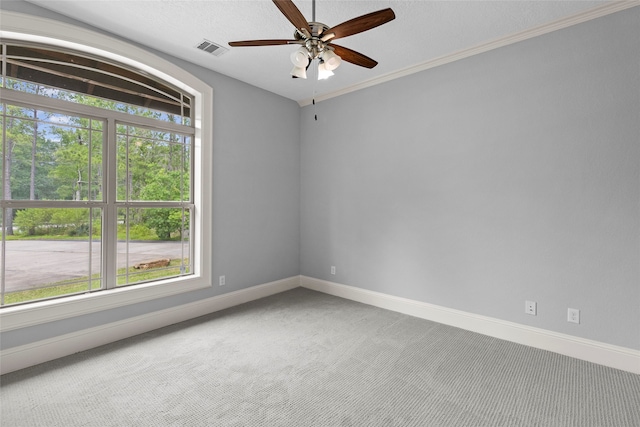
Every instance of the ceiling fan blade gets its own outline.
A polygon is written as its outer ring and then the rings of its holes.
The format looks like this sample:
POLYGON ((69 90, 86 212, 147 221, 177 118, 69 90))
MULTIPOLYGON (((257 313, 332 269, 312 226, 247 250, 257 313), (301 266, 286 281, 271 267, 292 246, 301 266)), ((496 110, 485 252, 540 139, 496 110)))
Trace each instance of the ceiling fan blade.
POLYGON ((329 39, 336 39, 345 37, 359 33, 371 29, 395 19, 395 14, 391 8, 387 8, 382 10, 370 13, 350 20, 342 23, 323 32, 323 34, 331 35, 331 33, 335 34, 329 39))
POLYGON ((367 68, 374 68, 378 63, 374 60, 362 54, 352 50, 335 44, 329 45, 334 48, 334 53, 339 56, 343 60, 349 62, 353 64, 367 68))
POLYGON ((275 39, 273 40, 259 40, 237 41, 229 42, 228 44, 233 47, 254 46, 265 46, 278 45, 297 44, 300 42, 296 40, 275 39))
POLYGON ((293 0, 272 0, 278 8, 285 16, 296 28, 298 30, 307 30, 308 34, 310 34, 312 30, 304 16, 302 14, 292 1, 293 0))

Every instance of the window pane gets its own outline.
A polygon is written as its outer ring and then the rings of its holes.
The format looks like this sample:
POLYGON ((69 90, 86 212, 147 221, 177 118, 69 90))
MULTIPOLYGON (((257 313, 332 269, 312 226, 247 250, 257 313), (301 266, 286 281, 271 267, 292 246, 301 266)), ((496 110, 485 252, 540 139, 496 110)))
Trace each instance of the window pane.
POLYGON ((5 287, 4 304, 11 304, 96 290, 101 288, 101 209, 71 208, 31 208, 16 210, 6 210, 6 216, 15 215, 13 225, 15 232, 14 238, 5 240, 5 287))
MULTIPOLYGON (((88 173, 89 178, 88 180, 86 198, 91 201, 103 201, 103 196, 102 186, 103 182, 103 158, 104 136, 102 129, 102 121, 92 120, 88 135, 88 141, 91 160, 88 173)), ((80 194, 84 196, 84 192, 80 194)))
POLYGON ((5 199, 12 200, 102 200, 102 154, 103 136, 101 122, 77 116, 10 105, 7 105, 3 115, 3 124, 6 134, 5 151, 10 178, 9 185, 5 187, 5 199), (96 130, 93 124, 101 123, 96 130))
POLYGON ((117 173, 118 188, 117 193, 118 200, 137 201, 190 201, 191 175, 191 150, 192 138, 188 136, 138 127, 119 125, 117 129, 118 160, 117 173))
POLYGON ((120 286, 162 278, 175 277, 191 273, 189 233, 190 213, 189 209, 175 208, 121 208, 118 212, 119 221, 118 234, 117 285, 120 286))

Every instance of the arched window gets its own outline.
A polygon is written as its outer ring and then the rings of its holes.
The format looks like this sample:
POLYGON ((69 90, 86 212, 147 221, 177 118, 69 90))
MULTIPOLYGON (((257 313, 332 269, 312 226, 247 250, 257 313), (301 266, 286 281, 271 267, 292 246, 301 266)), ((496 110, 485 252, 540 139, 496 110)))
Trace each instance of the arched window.
MULTIPOLYGON (((150 63, 139 62, 140 49, 109 39, 115 50, 109 52, 54 36, 46 37, 6 30, 13 22, 19 28, 22 17, 10 20, 3 16, 0 97, 2 136, 2 196, 0 200, 2 236, 0 303, 5 311, 16 312, 35 303, 54 306, 58 302, 81 301, 85 313, 88 299, 95 310, 210 286, 210 267, 204 261, 210 254, 210 192, 202 187, 210 185, 210 117, 207 112, 212 90, 202 82, 165 61, 144 52, 150 63)), ((89 33, 89 41, 106 38, 95 33, 43 19, 56 34, 89 33)))
POLYGON ((108 60, 58 48, 9 42, 5 41, 0 47, 2 58, 4 87, 20 91, 24 91, 50 97, 66 99, 75 102, 89 105, 96 104, 103 108, 125 111, 141 115, 146 111, 155 111, 165 113, 164 117, 156 114, 152 117, 162 120, 167 120, 169 115, 183 119, 176 122, 186 124, 191 123, 191 98, 189 94, 151 77, 108 60), (90 102, 97 99, 108 100, 112 103, 102 103, 90 102), (73 96, 76 94, 88 95, 86 97, 73 96))

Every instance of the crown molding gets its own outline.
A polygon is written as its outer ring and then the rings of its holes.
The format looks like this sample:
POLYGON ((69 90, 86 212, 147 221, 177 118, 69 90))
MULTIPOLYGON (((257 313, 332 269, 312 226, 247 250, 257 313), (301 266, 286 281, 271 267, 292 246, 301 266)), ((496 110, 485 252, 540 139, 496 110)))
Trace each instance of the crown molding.
POLYGON ((300 107, 310 105, 314 99, 316 103, 403 77, 466 58, 492 50, 559 30, 640 5, 640 0, 625 0, 611 2, 562 19, 503 37, 421 63, 368 80, 361 83, 319 96, 298 101, 300 107))

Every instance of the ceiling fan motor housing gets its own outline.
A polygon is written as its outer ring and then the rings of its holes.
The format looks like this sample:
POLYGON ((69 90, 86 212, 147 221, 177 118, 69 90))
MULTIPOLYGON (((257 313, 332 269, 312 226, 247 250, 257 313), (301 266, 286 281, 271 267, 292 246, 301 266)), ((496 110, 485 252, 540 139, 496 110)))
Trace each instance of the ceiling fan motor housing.
POLYGON ((294 33, 294 38, 305 43, 303 45, 309 52, 311 59, 315 59, 319 56, 326 50, 328 50, 328 45, 320 39, 322 35, 329 27, 325 24, 317 22, 308 22, 309 25, 312 31, 308 38, 303 31, 297 29, 294 33))

